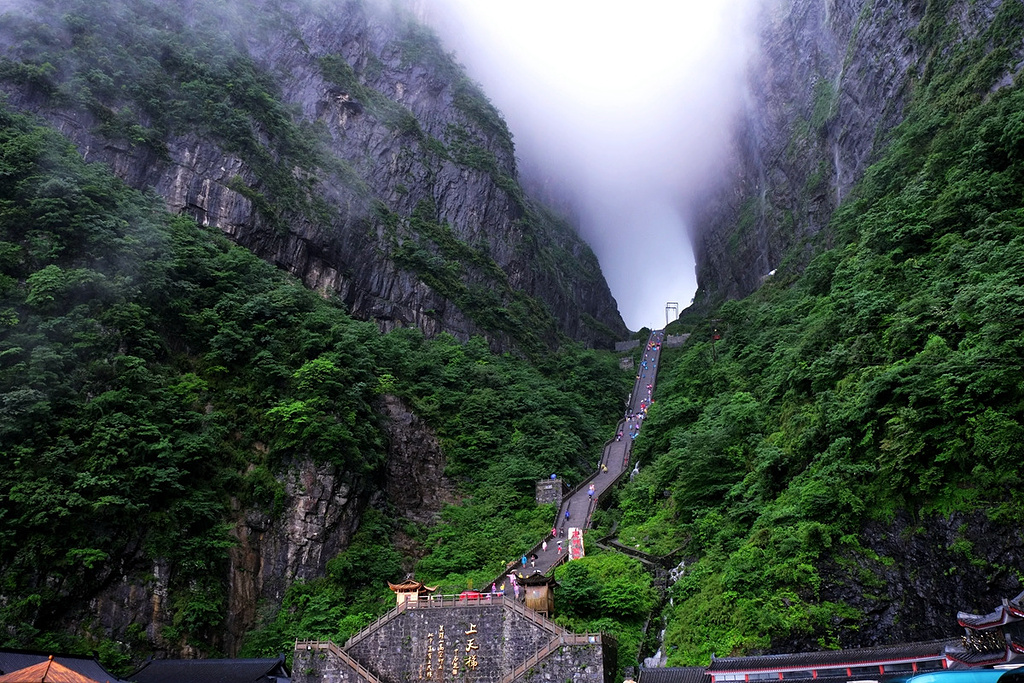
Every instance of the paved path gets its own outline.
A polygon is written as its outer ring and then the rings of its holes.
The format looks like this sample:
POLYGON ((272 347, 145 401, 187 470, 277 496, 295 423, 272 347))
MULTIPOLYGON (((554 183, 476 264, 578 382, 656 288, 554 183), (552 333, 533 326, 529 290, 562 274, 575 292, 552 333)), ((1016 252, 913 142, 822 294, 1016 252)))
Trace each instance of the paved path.
POLYGON ((518 561, 513 568, 517 573, 530 574, 537 572, 547 574, 555 566, 567 558, 569 541, 569 528, 587 529, 598 499, 626 470, 631 468, 630 455, 632 443, 642 424, 642 415, 649 405, 654 388, 664 331, 657 331, 652 333, 645 346, 643 355, 637 368, 637 376, 624 417, 618 424, 617 431, 621 436, 607 443, 596 473, 588 478, 565 497, 559 510, 556 522, 562 544, 562 553, 558 552, 558 540, 548 536, 548 550, 543 550, 539 544, 530 554, 537 554, 535 567, 528 563, 524 569, 518 561), (589 484, 594 486, 594 496, 589 495, 589 484), (567 520, 566 511, 570 514, 567 520))

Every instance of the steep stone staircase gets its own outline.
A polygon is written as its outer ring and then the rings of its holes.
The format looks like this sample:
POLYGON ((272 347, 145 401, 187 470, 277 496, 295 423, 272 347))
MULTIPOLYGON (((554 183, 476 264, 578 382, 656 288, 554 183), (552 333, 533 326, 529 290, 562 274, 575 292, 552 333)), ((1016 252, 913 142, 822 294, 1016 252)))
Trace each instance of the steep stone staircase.
MULTIPOLYGON (((517 660, 509 652, 523 652, 523 647, 503 648, 503 654, 489 653, 488 671, 476 671, 473 679, 479 683, 521 683, 532 679, 538 668, 549 667, 546 678, 566 678, 576 683, 604 683, 610 673, 604 670, 602 657, 606 638, 601 634, 574 634, 512 597, 510 590, 505 593, 483 593, 476 596, 433 596, 401 603, 349 638, 343 648, 330 641, 295 641, 294 683, 402 683, 413 680, 446 683, 451 676, 441 665, 423 675, 423 652, 417 654, 412 632, 426 624, 449 624, 451 633, 458 634, 475 609, 482 623, 488 610, 504 610, 502 643, 508 642, 512 628, 507 625, 507 612, 515 615, 536 627, 526 644, 529 654, 517 660), (386 651, 369 638, 386 641, 403 632, 399 645, 390 644, 386 651), (396 672, 395 661, 404 657, 410 661, 399 662, 400 675, 394 681, 381 673, 386 670, 396 672), (373 661, 359 661, 352 651, 367 653, 373 661), (413 612, 420 618, 432 614, 433 619, 412 620, 413 612), (411 621, 404 624, 392 624, 404 616, 411 621), (442 610, 453 610, 447 623, 442 610), (416 675, 416 661, 422 667, 416 675)), ((600 497, 629 472, 631 447, 652 397, 663 332, 653 332, 644 349, 633 390, 627 403, 624 419, 617 426, 617 437, 606 444, 597 470, 563 498, 555 523, 565 543, 568 527, 587 529, 600 497)), ((571 556, 566 542, 559 553, 557 539, 550 539, 546 551, 540 541, 529 554, 538 556, 533 571, 547 573, 571 556)), ((446 662, 460 660, 459 642, 446 662)), ((426 649, 426 660, 430 662, 435 650, 426 649)), ((429 629, 417 637, 433 638, 429 629)), ((495 579, 495 584, 505 581, 505 574, 495 579)), ((513 563, 507 571, 517 569, 513 563)))
MULTIPOLYGON (((604 638, 601 634, 574 634, 514 599, 499 595, 485 594, 479 597, 439 596, 402 603, 350 638, 343 648, 330 641, 295 641, 296 664, 293 668, 293 680, 344 683, 401 683, 380 673, 381 662, 362 661, 352 653, 355 647, 372 637, 379 637, 389 624, 405 615, 433 613, 455 633, 468 614, 476 613, 476 619, 484 620, 483 611, 499 609, 515 615, 536 627, 536 633, 546 636, 540 646, 533 649, 530 655, 516 662, 505 658, 488 673, 480 672, 475 680, 485 683, 516 683, 526 679, 529 672, 533 671, 553 655, 584 646, 591 648, 603 646, 604 638), (443 611, 451 611, 451 617, 443 617, 443 611)), ((399 625, 398 632, 407 633, 414 625, 399 625)), ((391 659, 402 656, 389 651, 387 657, 391 659)), ((405 675, 402 680, 417 680, 412 675, 405 675)), ((430 680, 435 682, 440 674, 435 674, 430 680)))
MULTIPOLYGON (((514 561, 507 567, 506 572, 540 573, 547 574, 570 558, 568 531, 570 527, 585 529, 589 527, 593 513, 602 497, 619 481, 630 474, 631 449, 634 435, 639 433, 643 420, 641 416, 650 404, 656 380, 664 331, 655 331, 648 337, 638 368, 634 387, 627 402, 624 418, 618 424, 616 430, 617 437, 606 443, 597 470, 564 496, 552 528, 558 529, 558 536, 541 539, 526 555, 537 557, 536 562, 525 567, 514 561), (558 539, 562 540, 563 551, 559 554, 558 539), (594 496, 589 495, 590 484, 594 484, 594 496), (546 540, 547 550, 542 546, 546 540)), ((498 585, 505 581, 505 572, 493 580, 498 585)))
POLYGON ((297 640, 295 644, 296 651, 317 652, 328 652, 355 672, 357 680, 352 683, 382 683, 382 681, 353 658, 342 648, 331 641, 301 641, 297 640))

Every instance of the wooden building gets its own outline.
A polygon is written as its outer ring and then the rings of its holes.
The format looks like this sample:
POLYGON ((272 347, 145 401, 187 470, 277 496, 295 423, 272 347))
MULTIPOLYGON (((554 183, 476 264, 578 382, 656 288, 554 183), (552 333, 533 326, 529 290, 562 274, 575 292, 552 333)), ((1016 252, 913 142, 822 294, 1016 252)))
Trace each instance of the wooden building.
POLYGON ((411 602, 415 603, 422 599, 426 599, 431 594, 437 590, 438 586, 427 586, 421 582, 413 580, 408 580, 400 584, 393 584, 388 582, 390 589, 396 593, 396 604, 400 606, 407 602, 411 602))
POLYGON ((532 609, 544 616, 550 618, 554 610, 554 591, 555 581, 553 577, 548 577, 538 572, 520 578, 519 582, 525 591, 525 603, 527 607, 532 609))
POLYGON ((1011 599, 1006 599, 990 613, 982 615, 959 612, 956 620, 965 630, 965 635, 960 641, 947 647, 945 656, 961 665, 970 667, 989 666, 1012 663, 1018 664, 1024 661, 1024 592, 1011 599))

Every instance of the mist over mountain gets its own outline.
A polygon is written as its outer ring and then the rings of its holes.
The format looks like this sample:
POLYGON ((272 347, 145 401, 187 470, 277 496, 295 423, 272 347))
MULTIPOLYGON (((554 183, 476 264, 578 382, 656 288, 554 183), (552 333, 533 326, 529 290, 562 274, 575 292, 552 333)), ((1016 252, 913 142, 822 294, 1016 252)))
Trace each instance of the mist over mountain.
MULTIPOLYGON (((652 291, 659 324, 665 284, 688 273, 686 233, 698 266, 697 304, 668 330, 691 334, 683 347, 663 350, 656 394, 634 448, 636 473, 596 506, 585 557, 559 569, 559 623, 578 632, 610 631, 619 641, 619 673, 660 648, 671 664, 705 665, 712 656, 874 645, 957 636, 956 610, 983 613, 1020 592, 1024 554, 1022 341, 1024 337, 1024 93, 1017 82, 1024 57, 1024 6, 1014 0, 916 2, 772 0, 736 16, 737 43, 723 47, 732 75, 698 117, 685 115, 684 89, 644 103, 630 99, 627 81, 597 90, 594 112, 541 137, 549 85, 509 109, 509 121, 531 120, 515 146, 504 117, 435 35, 398 4, 365 2, 53 2, 5 3, 0 27, 0 357, 0 637, 7 646, 93 651, 123 672, 147 656, 276 656, 302 637, 343 641, 395 605, 385 581, 413 576, 452 594, 486 584, 551 531, 552 508, 534 503, 535 482, 556 473, 575 483, 594 471, 636 375, 630 359, 604 350, 629 334, 582 231, 600 255, 620 253, 621 305, 641 310, 652 291), (605 539, 683 568, 676 582, 590 540, 605 539), (635 130, 629 111, 654 108, 666 134, 635 130), (610 139, 587 155, 568 143, 603 134, 610 139)), ((610 46, 608 57, 641 80, 649 74, 610 46)))
POLYGON ((8 102, 40 114, 72 139, 88 159, 105 161, 134 188, 151 188, 166 198, 168 208, 218 228, 262 257, 298 275, 312 288, 337 293, 358 317, 376 319, 382 330, 411 324, 432 335, 444 330, 460 336, 486 332, 499 348, 550 346, 562 335, 605 346, 626 335, 595 259, 567 223, 542 207, 532 205, 518 184, 513 142, 500 115, 427 30, 400 9, 373 3, 231 3, 138 4, 123 10, 106 5, 93 9, 70 5, 55 14, 46 3, 19 3, 4 25, 8 102), (558 269, 558 262, 575 264, 572 274, 558 269), (107 42, 99 32, 106 31, 118 42, 107 42), (512 339, 528 330, 531 340, 512 339))
POLYGON ((631 327, 664 325, 664 303, 671 299, 687 306, 697 288, 691 242, 692 220, 706 192, 717 187, 745 94, 745 69, 755 42, 750 18, 757 3, 740 1, 680 4, 647 1, 634 3, 628 10, 613 3, 474 2, 449 0, 424 7, 424 13, 472 76, 481 82, 507 119, 516 138, 521 167, 534 182, 576 208, 582 234, 595 249, 627 321, 631 327))

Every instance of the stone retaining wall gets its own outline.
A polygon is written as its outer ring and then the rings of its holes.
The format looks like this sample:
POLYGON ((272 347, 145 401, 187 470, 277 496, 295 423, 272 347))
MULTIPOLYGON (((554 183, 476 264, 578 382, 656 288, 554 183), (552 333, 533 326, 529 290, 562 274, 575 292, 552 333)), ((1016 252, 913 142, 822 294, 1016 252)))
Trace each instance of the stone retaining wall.
MULTIPOLYGON (((551 643, 558 636, 510 607, 485 601, 462 606, 407 609, 358 641, 344 652, 384 683, 498 683, 551 643)), ((520 683, 603 683, 605 676, 605 651, 600 638, 595 636, 586 643, 561 645, 516 678, 520 683)), ((302 643, 297 643, 292 670, 293 683, 367 683, 365 679, 330 650, 307 650, 302 643)))

